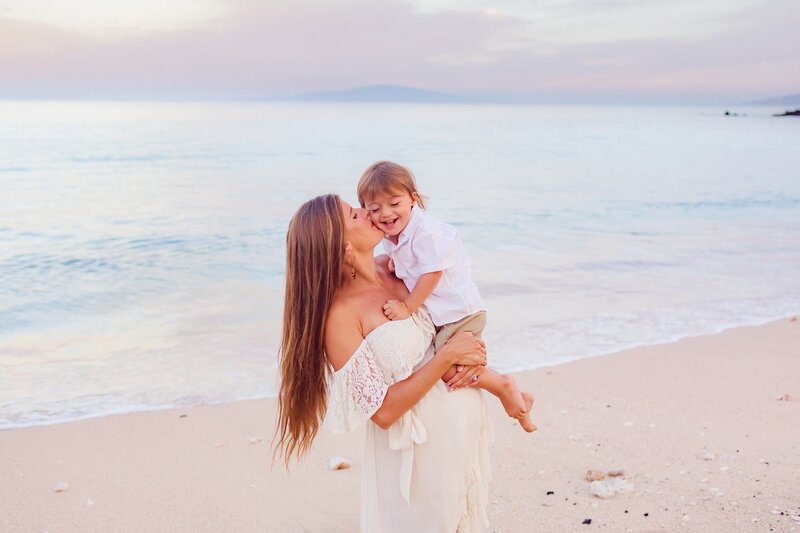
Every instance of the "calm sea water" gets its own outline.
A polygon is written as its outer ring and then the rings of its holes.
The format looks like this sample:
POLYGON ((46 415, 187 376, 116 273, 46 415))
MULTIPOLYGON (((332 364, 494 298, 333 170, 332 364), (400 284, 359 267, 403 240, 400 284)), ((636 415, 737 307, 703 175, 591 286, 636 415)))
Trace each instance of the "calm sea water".
POLYGON ((502 370, 523 369, 800 313, 800 175, 800 119, 769 117, 770 109, 750 109, 746 117, 724 117, 721 109, 690 108, 234 103, 156 103, 0 102, 0 429, 114 413, 273 395, 282 298, 285 228, 297 205, 316 194, 335 192, 354 202, 356 177, 374 159, 392 159, 412 167, 434 215, 457 226, 471 256, 476 280, 489 307, 490 365, 502 370))

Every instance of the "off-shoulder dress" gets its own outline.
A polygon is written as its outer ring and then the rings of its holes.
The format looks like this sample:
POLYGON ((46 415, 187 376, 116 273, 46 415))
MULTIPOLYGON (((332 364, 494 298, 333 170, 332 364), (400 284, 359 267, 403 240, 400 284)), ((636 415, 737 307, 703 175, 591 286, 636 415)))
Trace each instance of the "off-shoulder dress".
POLYGON ((488 447, 492 436, 491 427, 485 410, 483 394, 479 389, 466 388, 450 392, 441 380, 410 410, 385 431, 370 420, 383 401, 389 386, 404 379, 433 356, 434 326, 426 309, 422 307, 405 320, 387 322, 370 332, 343 367, 330 374, 328 408, 324 427, 335 432, 352 431, 367 422, 361 498, 361 532, 366 533, 414 532, 427 533, 479 532, 487 528, 486 510, 490 472, 488 447))

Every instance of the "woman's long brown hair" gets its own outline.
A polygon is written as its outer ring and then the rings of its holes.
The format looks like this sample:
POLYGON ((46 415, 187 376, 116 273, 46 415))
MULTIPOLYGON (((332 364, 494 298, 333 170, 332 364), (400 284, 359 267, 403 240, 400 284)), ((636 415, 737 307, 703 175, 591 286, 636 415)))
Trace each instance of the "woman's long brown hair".
POLYGON ((302 458, 308 451, 324 417, 327 404, 327 381, 329 366, 324 347, 324 332, 327 314, 335 293, 342 286, 345 242, 344 218, 341 210, 339 196, 325 195, 313 199, 302 205, 291 220, 287 234, 286 277, 282 340, 280 350, 280 375, 281 381, 278 398, 277 444, 272 457, 280 456, 287 468, 292 457, 302 458))

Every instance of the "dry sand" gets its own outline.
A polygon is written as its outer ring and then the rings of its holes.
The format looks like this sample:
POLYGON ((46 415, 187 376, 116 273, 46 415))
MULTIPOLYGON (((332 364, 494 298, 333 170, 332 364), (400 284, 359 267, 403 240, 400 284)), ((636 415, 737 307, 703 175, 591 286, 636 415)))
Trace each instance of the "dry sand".
MULTIPOLYGON (((527 436, 503 412, 498 401, 489 398, 496 436, 493 452, 492 500, 489 511, 494 532, 534 531, 800 531, 800 479, 800 320, 786 319, 761 326, 740 328, 663 345, 645 347, 517 374, 520 384, 535 391, 538 432, 527 436), (634 491, 605 500, 591 496, 584 475, 588 469, 624 469, 634 491), (793 399, 777 400, 786 393, 793 399)), ((359 481, 363 433, 337 435, 321 434, 308 458, 287 474, 279 465, 270 471, 269 442, 274 421, 274 400, 259 400, 212 406, 120 415, 50 426, 0 431, 0 531, 358 531, 359 481), (337 454, 351 459, 352 469, 328 472, 328 459, 337 454), (58 483, 68 483, 67 491, 54 492, 58 483)))

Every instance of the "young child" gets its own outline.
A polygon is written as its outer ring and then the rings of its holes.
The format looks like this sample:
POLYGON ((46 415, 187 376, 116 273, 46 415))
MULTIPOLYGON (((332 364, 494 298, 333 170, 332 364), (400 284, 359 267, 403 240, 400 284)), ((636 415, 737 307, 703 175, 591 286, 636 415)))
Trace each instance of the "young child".
MULTIPOLYGON (((391 300, 384 305, 385 315, 391 320, 404 320, 425 303, 437 330, 435 345, 437 351, 456 331, 469 331, 480 337, 485 326, 486 312, 472 276, 468 257, 454 227, 441 222, 423 212, 425 202, 417 189, 413 174, 403 166, 382 160, 369 166, 359 180, 357 193, 360 204, 370 212, 373 223, 385 233, 384 248, 390 257, 389 269, 405 283, 410 293, 403 301, 391 300)), ((479 376, 473 374, 470 384, 488 391, 500 399, 508 415, 517 419, 525 431, 532 432, 536 430, 530 416, 534 396, 526 392, 520 392, 513 377, 486 368, 479 376)), ((442 379, 452 388, 467 371, 460 367, 453 367, 442 379)))

